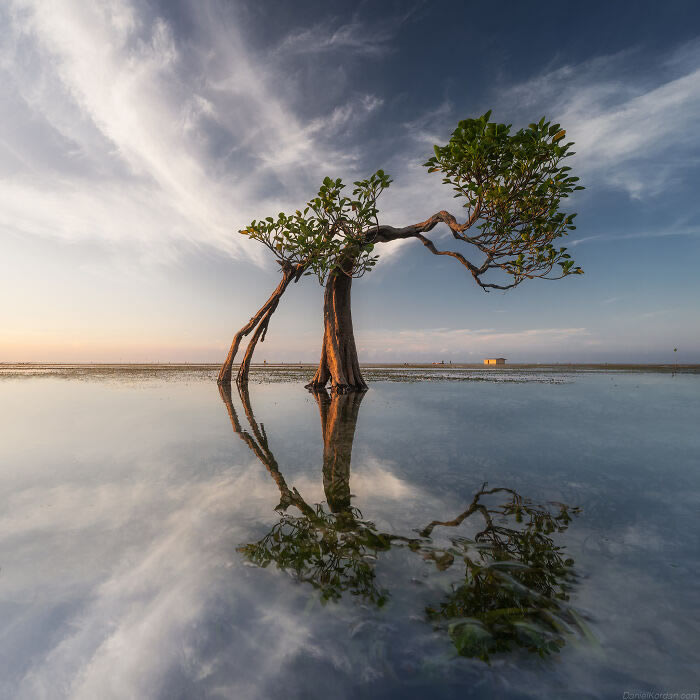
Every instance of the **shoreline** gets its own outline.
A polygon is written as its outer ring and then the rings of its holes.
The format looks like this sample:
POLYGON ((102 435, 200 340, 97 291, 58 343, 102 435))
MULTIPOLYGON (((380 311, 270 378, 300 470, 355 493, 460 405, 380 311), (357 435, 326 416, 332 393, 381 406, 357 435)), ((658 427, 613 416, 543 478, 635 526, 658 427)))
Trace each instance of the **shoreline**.
MULTIPOLYGON (((361 368, 399 370, 414 369, 439 371, 452 370, 482 370, 486 372, 506 372, 510 370, 523 371, 533 370, 543 372, 598 371, 625 371, 675 373, 700 373, 700 364, 638 363, 545 363, 539 364, 529 363, 500 365, 496 366, 473 363, 436 364, 432 363, 361 363, 361 368)), ((97 371, 190 371, 194 370, 211 371, 220 369, 220 363, 71 363, 49 362, 0 362, 0 372, 9 371, 16 372, 41 370, 78 371, 92 370, 97 371)), ((252 363, 251 370, 299 370, 308 371, 316 367, 316 363, 252 363)), ((234 367, 239 367, 238 363, 234 363, 234 367)))

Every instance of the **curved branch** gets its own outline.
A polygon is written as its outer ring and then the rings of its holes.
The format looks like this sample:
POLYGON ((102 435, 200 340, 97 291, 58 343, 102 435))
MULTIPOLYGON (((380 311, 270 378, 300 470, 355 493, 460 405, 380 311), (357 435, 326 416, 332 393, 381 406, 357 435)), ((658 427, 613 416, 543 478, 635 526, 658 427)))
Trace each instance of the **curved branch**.
POLYGON ((476 243, 476 238, 462 235, 462 232, 472 226, 479 216, 481 206, 477 206, 464 224, 459 224, 455 217, 445 210, 438 212, 422 222, 401 228, 397 228, 385 225, 379 226, 367 232, 367 241, 373 243, 390 242, 396 240, 414 238, 420 240, 431 253, 441 256, 449 256, 457 260, 468 269, 479 286, 486 291, 492 289, 507 290, 516 286, 523 280, 519 280, 507 285, 481 282, 480 276, 490 268, 489 262, 493 256, 488 256, 486 262, 480 266, 476 266, 460 253, 451 250, 443 251, 437 249, 433 242, 422 234, 430 231, 440 223, 445 223, 451 230, 455 238, 467 242, 476 243))
POLYGON ((426 248, 432 253, 439 256, 447 255, 456 259, 467 268, 478 282, 479 269, 468 260, 461 254, 454 251, 439 251, 431 240, 419 233, 416 233, 414 237, 421 241, 426 248))

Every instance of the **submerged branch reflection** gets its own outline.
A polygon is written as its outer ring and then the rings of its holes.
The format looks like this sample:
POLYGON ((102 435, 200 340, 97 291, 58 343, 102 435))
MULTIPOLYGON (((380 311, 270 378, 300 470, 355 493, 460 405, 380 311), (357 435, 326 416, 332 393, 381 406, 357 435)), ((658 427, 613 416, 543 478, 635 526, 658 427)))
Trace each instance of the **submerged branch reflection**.
POLYGON ((376 565, 380 554, 396 547, 434 564, 436 572, 461 571, 446 598, 424 608, 427 617, 436 628, 445 630, 460 655, 488 660, 490 655, 520 646, 543 656, 558 651, 572 635, 590 637, 584 622, 569 603, 569 592, 575 582, 574 563, 552 537, 565 531, 579 510, 560 503, 538 504, 524 498, 510 488, 481 486, 466 510, 451 520, 434 520, 411 537, 381 531, 351 503, 350 478, 351 453, 363 393, 328 395, 325 391, 315 392, 321 420, 323 447, 322 479, 327 506, 307 503, 296 489, 288 487, 271 450, 264 427, 256 422, 246 386, 238 390, 250 431, 241 427, 228 385, 219 388, 233 428, 264 465, 280 490, 280 519, 261 540, 237 548, 250 562, 264 569, 271 564, 319 590, 322 601, 338 600, 345 592, 381 607, 389 600, 395 580, 382 585, 377 582, 376 565), (481 522, 480 529, 472 538, 454 536, 449 545, 438 546, 431 538, 436 527, 456 528, 474 516, 481 522), (287 512, 291 505, 299 511, 299 516, 287 512))

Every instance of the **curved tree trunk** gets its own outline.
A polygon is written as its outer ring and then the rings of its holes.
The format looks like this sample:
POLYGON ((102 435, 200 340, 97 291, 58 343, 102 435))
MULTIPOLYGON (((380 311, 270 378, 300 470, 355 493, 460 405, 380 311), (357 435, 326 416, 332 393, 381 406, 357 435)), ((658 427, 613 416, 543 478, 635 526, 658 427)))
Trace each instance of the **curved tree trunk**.
POLYGON ((359 410, 364 393, 354 392, 347 394, 334 394, 331 398, 325 390, 313 391, 320 410, 323 441, 323 483, 326 500, 332 512, 337 513, 348 511, 351 505, 350 480, 350 470, 352 449, 359 410))
POLYGON ((326 285, 324 297, 324 338, 319 366, 312 380, 306 387, 312 390, 323 389, 330 379, 332 393, 365 392, 368 388, 361 374, 354 337, 351 312, 351 292, 352 278, 336 269, 330 275, 326 285))
POLYGON ((256 332, 248 346, 244 360, 239 369, 237 381, 240 385, 247 382, 249 369, 255 347, 259 339, 263 342, 271 316, 276 309, 283 294, 291 281, 299 279, 305 269, 304 265, 300 264, 294 267, 283 267, 282 274, 282 279, 277 287, 265 303, 243 328, 235 334, 227 357, 220 370, 217 381, 219 385, 232 382, 232 366, 237 353, 241 340, 257 327, 256 332))
POLYGON ((247 386, 249 371, 254 351, 258 341, 263 342, 266 334, 270 319, 277 307, 281 295, 284 291, 284 288, 279 294, 276 300, 272 303, 267 311, 260 321, 249 343, 243 360, 240 365, 236 381, 239 386, 247 386))

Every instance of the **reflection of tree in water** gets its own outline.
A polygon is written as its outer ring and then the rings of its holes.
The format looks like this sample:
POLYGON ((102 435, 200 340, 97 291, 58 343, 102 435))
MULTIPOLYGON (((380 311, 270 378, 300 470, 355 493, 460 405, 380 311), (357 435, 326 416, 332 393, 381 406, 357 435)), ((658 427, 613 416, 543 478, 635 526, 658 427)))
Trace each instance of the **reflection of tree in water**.
POLYGON ((582 620, 568 603, 568 592, 574 580, 573 560, 566 558, 550 536, 564 531, 578 510, 559 503, 543 505, 524 499, 512 489, 481 487, 466 510, 451 521, 433 521, 412 538, 381 532, 351 504, 350 467, 352 446, 362 393, 340 394, 329 397, 325 391, 315 394, 320 412, 324 447, 323 482, 328 511, 321 504, 309 505, 295 488, 289 489, 270 449, 264 428, 254 417, 247 389, 238 391, 252 432, 242 429, 234 408, 229 386, 219 387, 233 427, 268 470, 280 490, 280 519, 262 540, 238 548, 249 561, 263 568, 274 562, 277 567, 319 590, 323 601, 339 599, 345 591, 382 607, 390 593, 376 583, 375 563, 379 554, 399 545, 433 563, 440 572, 465 565, 463 576, 443 601, 425 610, 436 627, 446 630, 459 654, 487 659, 490 654, 520 646, 543 655, 560 650, 571 633, 589 634, 582 620), (473 538, 453 537, 449 547, 435 546, 430 536, 436 527, 457 527, 473 516, 480 519, 484 527, 473 538), (286 513, 293 505, 301 515, 286 513))
POLYGON ((296 490, 288 487, 270 450, 264 426, 258 425, 251 407, 247 388, 241 388, 239 394, 252 432, 242 429, 232 402, 229 385, 220 385, 220 392, 227 407, 233 428, 267 468, 280 490, 281 500, 276 509, 281 513, 280 519, 260 541, 238 548, 250 561, 263 568, 273 562, 282 570, 291 573, 295 579, 309 583, 319 590, 323 601, 339 599, 345 591, 381 606, 387 600, 387 592, 377 586, 374 565, 378 552, 390 549, 391 540, 378 532, 372 523, 363 520, 361 512, 350 504, 349 471, 352 445, 359 406, 364 393, 343 394, 341 401, 331 400, 325 390, 316 394, 321 416, 324 445, 323 484, 330 513, 321 504, 309 505, 296 490), (286 512, 290 506, 296 507, 302 515, 294 516, 286 512))
POLYGON ((372 523, 363 523, 357 516, 357 511, 339 515, 325 512, 320 503, 313 514, 299 517, 283 514, 278 522, 266 536, 256 543, 242 546, 238 549, 253 563, 264 568, 274 561, 281 570, 290 572, 298 580, 310 583, 319 590, 323 601, 339 599, 345 591, 381 606, 387 601, 388 593, 377 585, 373 563, 379 551, 388 550, 392 543, 374 529, 372 523))
POLYGON ((566 634, 576 631, 587 634, 583 621, 567 603, 569 590, 574 580, 572 559, 564 557, 562 548, 555 545, 550 535, 563 532, 578 510, 559 503, 542 505, 524 499, 513 490, 502 488, 487 489, 485 483, 466 511, 452 521, 431 523, 420 534, 428 537, 436 525, 457 526, 472 515, 480 514, 485 527, 471 539, 460 537, 452 538, 452 547, 427 552, 438 568, 446 569, 458 560, 465 565, 464 578, 441 604, 427 608, 427 615, 439 626, 445 626, 458 652, 463 655, 487 658, 492 653, 520 646, 542 655, 559 650, 566 642, 566 634), (496 494, 506 494, 506 500, 496 505, 486 505, 483 501, 496 494))

